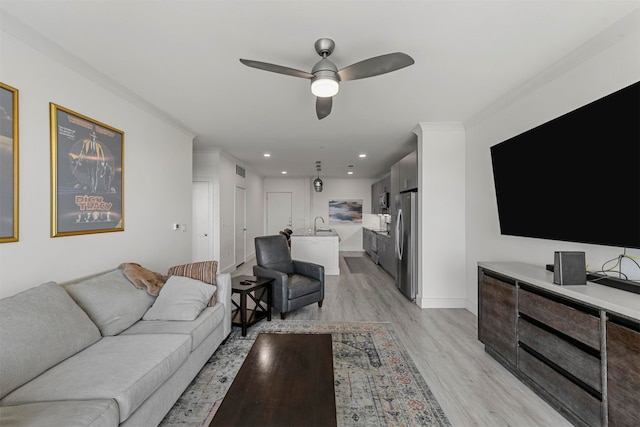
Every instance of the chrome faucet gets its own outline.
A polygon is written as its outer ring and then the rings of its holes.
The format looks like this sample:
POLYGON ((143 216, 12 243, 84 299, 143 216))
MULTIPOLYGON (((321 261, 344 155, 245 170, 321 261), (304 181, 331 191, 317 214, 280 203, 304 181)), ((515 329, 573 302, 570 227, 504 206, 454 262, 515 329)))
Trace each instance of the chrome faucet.
POLYGON ((316 216, 314 220, 314 234, 318 233, 317 232, 317 220, 319 217, 322 221, 322 223, 325 223, 325 220, 320 216, 316 216))

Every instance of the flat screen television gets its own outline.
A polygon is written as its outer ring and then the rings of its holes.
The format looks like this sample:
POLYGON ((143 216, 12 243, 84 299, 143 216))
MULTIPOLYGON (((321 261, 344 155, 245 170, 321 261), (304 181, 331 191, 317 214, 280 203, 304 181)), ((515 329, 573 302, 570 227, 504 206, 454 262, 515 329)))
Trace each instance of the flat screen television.
POLYGON ((491 156, 501 234, 640 249, 640 81, 491 147, 491 156))

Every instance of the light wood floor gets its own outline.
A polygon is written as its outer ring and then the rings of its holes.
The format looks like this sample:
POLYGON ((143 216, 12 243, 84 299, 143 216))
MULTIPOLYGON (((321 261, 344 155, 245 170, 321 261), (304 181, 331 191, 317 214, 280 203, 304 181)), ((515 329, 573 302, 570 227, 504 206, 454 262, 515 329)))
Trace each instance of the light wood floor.
MULTIPOLYGON (((288 314, 286 319, 333 321, 377 321, 390 322, 452 424, 457 427, 477 426, 550 427, 572 426, 565 419, 485 352, 483 346, 477 339, 477 317, 465 309, 422 309, 405 298, 395 286, 393 278, 360 252, 340 252, 340 276, 325 276, 325 298, 322 309, 314 304, 288 314), (366 273, 351 274, 344 260, 344 256, 364 256, 372 268, 366 273)), ((255 260, 251 260, 238 268, 232 275, 251 274, 255 260)), ((279 312, 273 314, 279 319, 279 312)))

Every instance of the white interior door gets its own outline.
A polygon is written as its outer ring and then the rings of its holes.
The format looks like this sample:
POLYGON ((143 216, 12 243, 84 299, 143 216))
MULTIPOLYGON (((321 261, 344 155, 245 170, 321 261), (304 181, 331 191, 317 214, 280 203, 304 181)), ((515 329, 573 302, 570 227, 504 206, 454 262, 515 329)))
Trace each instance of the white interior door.
POLYGON ((211 249, 210 217, 211 207, 209 197, 209 183, 205 181, 197 181, 192 183, 192 242, 192 261, 202 261, 211 260, 211 249))
POLYGON ((292 192, 267 192, 267 235, 273 235, 278 233, 286 228, 292 228, 292 192))
POLYGON ((246 193, 244 188, 239 187, 235 187, 235 262, 236 266, 243 264, 246 260, 246 193))

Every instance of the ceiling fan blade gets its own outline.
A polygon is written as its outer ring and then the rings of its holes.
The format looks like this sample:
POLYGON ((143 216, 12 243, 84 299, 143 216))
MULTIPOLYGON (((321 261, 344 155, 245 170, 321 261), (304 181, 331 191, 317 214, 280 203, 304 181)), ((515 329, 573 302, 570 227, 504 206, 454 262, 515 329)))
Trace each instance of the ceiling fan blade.
POLYGON ((332 107, 332 97, 317 97, 316 104, 316 110, 318 119, 320 120, 326 117, 330 114, 332 107))
POLYGON ((375 57, 350 65, 337 72, 342 81, 353 80, 376 76, 401 69, 414 64, 414 60, 409 55, 399 52, 387 54, 375 57))
POLYGON ((292 76, 297 77, 309 79, 313 78, 313 75, 307 72, 302 71, 295 69, 283 66, 257 61, 244 59, 240 59, 240 62, 247 66, 263 70, 292 76))

